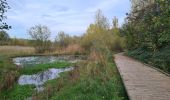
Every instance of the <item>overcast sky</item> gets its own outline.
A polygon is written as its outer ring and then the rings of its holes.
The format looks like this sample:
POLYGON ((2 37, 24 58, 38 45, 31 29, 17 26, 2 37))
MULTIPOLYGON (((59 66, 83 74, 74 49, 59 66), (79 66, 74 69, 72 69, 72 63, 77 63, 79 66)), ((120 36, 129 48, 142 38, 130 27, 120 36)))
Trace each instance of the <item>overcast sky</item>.
POLYGON ((89 24, 94 22, 94 20, 95 12, 99 9, 101 9, 104 15, 111 21, 115 15, 119 20, 119 23, 122 24, 126 15, 125 15, 130 9, 130 0, 6 0, 8 1, 11 8, 6 14, 8 19, 7 18, 6 22, 13 27, 8 32, 11 37, 24 38, 29 38, 27 31, 30 27, 35 25, 40 24, 48 26, 52 33, 52 37, 56 36, 59 30, 60 31, 64 31, 69 34, 72 35, 79 35, 83 34, 86 30, 89 24))

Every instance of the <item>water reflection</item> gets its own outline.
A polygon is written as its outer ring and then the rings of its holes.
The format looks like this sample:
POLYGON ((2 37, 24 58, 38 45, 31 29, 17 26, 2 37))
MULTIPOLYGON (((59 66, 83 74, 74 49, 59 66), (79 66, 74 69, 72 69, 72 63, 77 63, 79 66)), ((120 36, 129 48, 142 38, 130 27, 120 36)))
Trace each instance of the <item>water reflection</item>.
POLYGON ((73 70, 73 67, 69 67, 71 68, 58 69, 52 68, 46 71, 38 73, 39 74, 29 75, 21 75, 18 81, 18 84, 21 85, 30 85, 32 84, 36 86, 35 90, 37 90, 39 92, 44 90, 43 86, 42 86, 46 81, 54 79, 59 77, 59 75, 61 72, 65 72, 68 71, 73 70))
MULTIPOLYGON (((62 72, 69 71, 73 69, 73 67, 66 67, 68 68, 59 69, 53 68, 46 70, 46 71, 31 75, 22 75, 19 77, 18 84, 21 85, 32 85, 32 84, 36 86, 36 89, 39 93, 39 91, 43 91, 43 85, 46 81, 54 79, 59 77, 59 74, 62 72)), ((24 67, 26 67, 23 65, 27 65, 42 64, 55 62, 62 61, 68 61, 72 63, 76 63, 78 61, 86 60, 86 57, 84 56, 33 56, 29 57, 19 57, 13 58, 14 65, 15 64, 19 66, 24 67)))
POLYGON ((43 83, 49 80, 55 79, 55 78, 59 77, 59 73, 72 70, 74 68, 72 67, 69 68, 61 69, 57 69, 53 68, 43 72, 37 73, 39 74, 29 75, 21 75, 18 81, 18 82, 20 85, 33 84, 37 86, 38 85, 40 85, 45 84, 43 83))

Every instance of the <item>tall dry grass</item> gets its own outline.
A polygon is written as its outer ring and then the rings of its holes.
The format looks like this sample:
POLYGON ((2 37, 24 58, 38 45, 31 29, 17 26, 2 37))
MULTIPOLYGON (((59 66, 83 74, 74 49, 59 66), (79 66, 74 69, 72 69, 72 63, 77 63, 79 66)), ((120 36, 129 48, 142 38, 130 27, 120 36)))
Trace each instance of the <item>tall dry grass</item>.
POLYGON ((54 52, 56 53, 63 54, 82 54, 86 51, 78 44, 72 44, 68 45, 66 48, 62 48, 56 49, 58 50, 54 52))
POLYGON ((16 66, 10 61, 10 57, 17 55, 26 55, 33 54, 35 51, 33 47, 16 46, 0 46, 0 92, 4 91, 2 90, 7 90, 13 87, 14 83, 15 83, 18 76, 18 71, 17 66, 16 66))
POLYGON ((6 55, 19 54, 33 54, 35 51, 36 50, 32 47, 16 46, 0 46, 0 55, 6 55))

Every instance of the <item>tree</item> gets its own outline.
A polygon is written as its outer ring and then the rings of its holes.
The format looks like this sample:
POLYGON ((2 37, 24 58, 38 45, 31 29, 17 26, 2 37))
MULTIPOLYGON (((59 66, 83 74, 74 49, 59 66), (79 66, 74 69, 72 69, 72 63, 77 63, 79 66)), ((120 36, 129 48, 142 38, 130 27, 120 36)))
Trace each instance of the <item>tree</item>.
POLYGON ((111 33, 114 34, 119 34, 118 19, 119 18, 114 17, 112 23, 111 33))
POLYGON ((106 44, 107 40, 110 40, 105 38, 107 37, 109 28, 109 24, 106 17, 103 15, 101 10, 99 10, 96 12, 95 21, 95 22, 89 25, 89 26, 86 32, 83 37, 82 44, 82 45, 86 50, 87 51, 88 51, 93 48, 94 49, 96 47, 106 44))
POLYGON ((108 20, 103 14, 101 10, 100 9, 96 12, 95 21, 95 25, 99 28, 108 30, 106 29, 109 29, 109 25, 108 20))
POLYGON ((38 53, 42 53, 46 51, 47 49, 48 51, 50 47, 50 43, 51 44, 49 39, 50 37, 51 32, 50 31, 47 26, 41 25, 37 25, 35 26, 30 28, 28 32, 32 39, 35 40, 34 46, 36 50, 38 53))
POLYGON ((115 19, 113 21, 113 28, 110 29, 109 23, 106 17, 102 14, 101 10, 98 10, 96 13, 95 22, 92 24, 90 24, 86 32, 83 37, 82 42, 83 43, 81 43, 84 48, 88 51, 91 49, 108 48, 106 49, 117 51, 121 51, 123 47, 122 45, 124 40, 124 38, 120 37, 120 35, 118 25, 118 20, 115 16, 115 19))
POLYGON ((112 24, 113 22, 113 28, 118 28, 118 18, 114 17, 112 24))
MULTIPOLYGON (((143 62, 148 63, 152 65, 165 71, 166 72, 170 72, 170 66, 169 68, 170 58, 170 10, 170 0, 149 0, 150 1, 154 1, 152 4, 152 2, 145 5, 139 9, 132 9, 132 12, 129 14, 127 14, 127 22, 123 25, 122 30, 122 31, 126 36, 126 40, 128 50, 129 49, 128 53, 129 55, 142 61, 143 62)), ((139 0, 144 2, 148 1, 148 0, 139 0)), ((133 1, 135 0, 131 0, 133 1)))
POLYGON ((6 44, 6 43, 10 38, 7 32, 5 31, 0 31, 0 45, 2 45, 6 44))
POLYGON ((56 44, 57 42, 61 48, 66 48, 69 44, 71 40, 71 37, 63 31, 60 31, 57 36, 55 42, 56 40, 56 44))
POLYGON ((12 26, 8 26, 5 22, 2 21, 7 18, 4 14, 6 11, 7 13, 8 8, 9 10, 10 8, 6 0, 0 0, 0 29, 10 29, 11 27, 12 26))
POLYGON ((131 12, 131 14, 129 14, 127 18, 128 23, 126 23, 127 28, 125 30, 126 33, 128 33, 127 36, 127 41, 132 40, 134 41, 130 43, 132 44, 131 46, 135 48, 144 48, 142 47, 149 49, 153 51, 158 51, 163 48, 169 45, 170 43, 170 19, 169 21, 170 15, 170 9, 169 4, 170 6, 170 1, 168 0, 155 0, 155 2, 149 5, 147 5, 143 8, 134 12, 131 12), (128 38, 131 37, 133 38, 128 38))

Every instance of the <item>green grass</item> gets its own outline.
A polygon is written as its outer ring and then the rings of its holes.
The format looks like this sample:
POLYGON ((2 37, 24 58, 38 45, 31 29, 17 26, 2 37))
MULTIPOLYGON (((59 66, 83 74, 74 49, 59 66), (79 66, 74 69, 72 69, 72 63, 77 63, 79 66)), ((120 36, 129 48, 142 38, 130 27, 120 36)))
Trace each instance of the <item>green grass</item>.
POLYGON ((76 84, 74 85, 69 86, 69 85, 64 88, 60 91, 55 94, 51 97, 51 100, 69 100, 67 99, 72 100, 125 100, 125 97, 124 97, 120 95, 121 87, 117 87, 117 85, 120 83, 116 83, 115 79, 111 79, 106 82, 102 83, 102 80, 98 77, 95 78, 97 79, 84 79, 80 81, 76 82, 76 84))
POLYGON ((16 82, 15 81, 19 75, 17 69, 15 65, 10 61, 9 56, 4 56, 0 55, 0 92, 9 88, 13 86, 12 85, 16 82))
POLYGON ((18 80, 19 75, 26 74, 34 74, 38 72, 46 70, 50 68, 62 68, 71 66, 71 63, 67 62, 56 62, 48 64, 43 64, 31 65, 25 66, 25 68, 21 69, 23 68, 18 69, 15 64, 14 65, 11 59, 11 57, 19 56, 22 56, 31 55, 26 53, 25 54, 21 54, 15 53, 6 54, 2 53, 1 55, 0 53, 0 87, 2 86, 4 87, 0 88, 0 100, 26 100, 24 99, 30 96, 34 93, 35 86, 33 85, 26 85, 22 86, 18 85, 16 81, 18 80), (10 85, 5 86, 7 81, 10 85), (12 81, 9 80, 12 78, 14 78, 14 80, 12 81))
MULTIPOLYGON (((2 91, 2 94, 0 96, 2 98, 4 98, 4 100, 24 100, 30 96, 32 96, 32 95, 35 91, 34 92, 35 86, 33 85, 26 85, 20 86, 22 85, 15 84, 12 88, 8 90, 2 91)), ((19 71, 20 75, 23 74, 34 74, 44 70, 46 70, 50 68, 63 68, 67 67, 71 65, 71 63, 67 62, 54 62, 56 63, 44 64, 38 64, 33 66, 29 66, 29 65, 19 71)))
POLYGON ((20 74, 25 74, 29 75, 34 74, 39 72, 44 71, 50 68, 61 68, 70 67, 72 64, 68 62, 64 61, 60 62, 56 62, 52 63, 41 64, 31 65, 25 65, 24 68, 22 68, 20 72, 22 73, 20 74))
MULTIPOLYGON (((75 83, 71 85, 67 84, 66 88, 65 86, 61 91, 55 93, 51 98, 51 100, 84 100, 124 100, 127 98, 123 96, 126 94, 122 94, 125 92, 123 87, 122 86, 120 79, 118 76, 110 78, 106 81, 107 80, 102 80, 105 78, 99 75, 100 76, 95 75, 97 76, 89 77, 81 77, 81 79, 75 83)), ((115 67, 114 65, 113 67, 115 67)))
POLYGON ((48 98, 50 100, 128 100, 128 98, 120 77, 115 64, 111 61, 112 62, 107 61, 107 65, 104 67, 99 63, 93 62, 83 63, 78 66, 82 66, 80 67, 78 67, 72 71, 63 73, 60 78, 48 81, 45 85, 46 89, 42 93, 38 93, 40 94, 34 96, 36 99, 45 100, 48 98))
POLYGON ((2 96, 1 97, 2 100, 24 100, 29 97, 32 96, 32 95, 34 91, 35 86, 33 85, 26 85, 20 86, 22 85, 15 84, 13 89, 8 90, 4 91, 2 96))
POLYGON ((0 54, 0 70, 6 69, 10 69, 14 67, 14 64, 12 64, 8 56, 1 56, 0 54))
MULTIPOLYGON (((27 85, 21 86, 16 84, 16 82, 11 86, 14 86, 10 89, 6 90, 0 92, 0 99, 5 100, 23 100, 28 97, 31 96, 36 100, 89 100, 128 100, 128 98, 120 77, 119 73, 117 70, 116 66, 110 57, 108 61, 107 57, 96 61, 92 61, 82 62, 78 64, 75 64, 80 67, 76 67, 74 70, 67 72, 61 73, 59 78, 46 82, 44 85, 45 90, 43 92, 36 94, 34 90, 35 86, 31 85, 27 85)), ((57 62, 49 64, 39 64, 32 66, 26 66, 22 69, 16 69, 16 66, 8 59, 11 57, 17 55, 11 55, 7 56, 0 56, 0 65, 2 73, 7 73, 6 72, 6 70, 11 71, 11 70, 16 71, 20 74, 18 75, 25 74, 34 74, 38 72, 43 71, 50 68, 63 68, 71 65, 70 63, 66 62, 57 62)), ((100 56, 96 58, 99 58, 104 56, 100 56)), ((3 77, 7 76, 4 74, 3 77)), ((4 82, 6 81, 2 81, 0 82, 4 82)))

